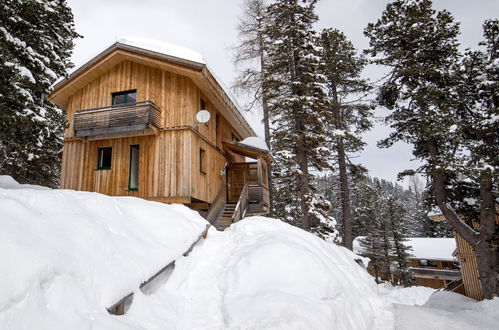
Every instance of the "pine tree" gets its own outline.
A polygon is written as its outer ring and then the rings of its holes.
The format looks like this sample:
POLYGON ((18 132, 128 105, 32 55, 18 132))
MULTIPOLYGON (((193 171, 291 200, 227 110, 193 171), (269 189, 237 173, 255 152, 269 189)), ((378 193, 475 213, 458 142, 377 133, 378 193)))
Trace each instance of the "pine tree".
POLYGON ((348 162, 347 154, 361 151, 365 145, 360 135, 372 127, 369 118, 371 114, 372 105, 359 101, 370 89, 368 82, 360 77, 362 71, 366 64, 365 58, 357 56, 354 46, 341 31, 334 29, 324 29, 320 36, 322 51, 322 72, 326 78, 328 90, 329 104, 332 120, 328 125, 329 138, 337 157, 341 200, 341 217, 343 237, 343 245, 352 251, 352 229, 350 193, 347 167, 356 167, 358 171, 360 166, 348 162))
POLYGON ((380 144, 387 147, 398 141, 404 141, 414 146, 413 155, 424 163, 417 171, 431 178, 431 191, 440 210, 455 230, 459 234, 475 248, 484 297, 489 298, 499 293, 499 252, 492 242, 496 231, 495 218, 496 193, 498 185, 496 172, 498 164, 497 124, 493 119, 497 111, 497 99, 494 92, 485 97, 491 86, 496 86, 497 78, 497 56, 497 29, 492 28, 485 33, 488 46, 488 69, 473 64, 487 78, 484 90, 480 88, 481 84, 475 84, 483 75, 475 75, 476 71, 456 68, 461 59, 458 49, 457 36, 459 32, 459 26, 448 11, 434 11, 431 0, 398 0, 388 4, 380 19, 366 28, 365 33, 370 39, 369 53, 375 58, 374 62, 391 68, 388 77, 381 87, 378 96, 379 103, 393 110, 387 120, 395 131, 380 144), (480 217, 480 229, 475 229, 460 218, 452 202, 463 181, 462 176, 476 183, 479 193, 467 196, 477 201, 480 217), (462 97, 473 94, 476 98, 462 97))
POLYGON ((329 207, 328 202, 316 190, 314 177, 311 171, 315 169, 319 171, 330 167, 330 158, 329 151, 326 147, 326 124, 329 120, 325 86, 323 76, 319 74, 320 54, 317 37, 312 25, 318 20, 314 12, 316 1, 279 0, 268 7, 268 15, 272 23, 266 31, 270 46, 268 52, 268 89, 263 90, 268 101, 269 114, 273 128, 271 132, 271 145, 276 161, 274 170, 275 204, 276 215, 285 219, 296 218, 302 228, 308 230, 329 224, 323 221, 329 217, 326 211, 329 207))
POLYGON ((22 183, 33 183, 54 187, 58 184, 63 131, 65 127, 64 114, 52 104, 44 103, 44 98, 49 92, 49 88, 58 76, 65 75, 67 69, 71 67, 70 58, 73 47, 73 39, 79 36, 74 30, 73 16, 65 1, 59 0, 3 0, 0 5, 0 173, 9 175, 22 183))
POLYGON ((400 284, 406 287, 412 285, 412 276, 408 259, 410 255, 409 251, 411 247, 406 245, 407 229, 404 222, 405 218, 405 211, 404 209, 393 196, 388 196, 386 199, 384 216, 389 225, 390 235, 393 241, 393 247, 392 247, 395 258, 395 265, 394 274, 400 284))
MULTIPOLYGON (((270 138, 270 123, 268 109, 268 102, 264 91, 267 87, 266 79, 267 53, 266 49, 268 48, 266 32, 270 24, 267 12, 267 4, 265 0, 244 0, 242 4, 242 14, 239 18, 239 23, 237 27, 239 43, 233 48, 234 54, 233 62, 238 69, 238 73, 233 88, 238 92, 245 94, 250 97, 245 109, 249 111, 256 107, 260 107, 263 115, 264 133, 264 138, 266 143, 269 148, 271 147, 270 138)), ((272 175, 269 176, 268 180, 269 188, 269 207, 270 211, 269 216, 272 216, 273 208, 273 192, 272 175)), ((272 174, 272 165, 268 163, 268 172, 272 174)))
POLYGON ((385 225, 381 210, 378 206, 380 202, 380 197, 378 189, 370 185, 366 185, 364 199, 363 198, 364 207, 358 209, 358 217, 363 226, 363 235, 359 242, 362 251, 362 255, 370 259, 370 265, 373 269, 375 279, 377 283, 381 283, 379 277, 383 275, 390 277, 390 253, 389 242, 385 225))

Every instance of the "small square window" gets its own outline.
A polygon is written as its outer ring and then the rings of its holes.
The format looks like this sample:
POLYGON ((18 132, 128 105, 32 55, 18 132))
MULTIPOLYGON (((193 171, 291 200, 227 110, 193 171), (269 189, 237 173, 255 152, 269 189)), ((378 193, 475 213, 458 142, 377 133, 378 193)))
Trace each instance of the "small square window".
POLYGON ((136 90, 129 90, 131 91, 126 91, 122 92, 112 93, 112 105, 118 105, 122 104, 135 103, 137 98, 136 95, 136 90))
POLYGON ((204 149, 200 148, 199 151, 199 166, 200 172, 205 173, 206 173, 206 153, 204 149))
POLYGON ((97 169, 101 170, 104 169, 111 169, 112 151, 112 147, 103 147, 98 149, 98 160, 97 169))

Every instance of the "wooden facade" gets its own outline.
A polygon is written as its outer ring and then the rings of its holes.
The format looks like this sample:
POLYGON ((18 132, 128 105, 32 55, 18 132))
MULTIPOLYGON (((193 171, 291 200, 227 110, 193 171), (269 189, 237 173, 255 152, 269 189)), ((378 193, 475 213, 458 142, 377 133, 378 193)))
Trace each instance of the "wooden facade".
POLYGON ((478 269, 475 250, 467 241, 463 239, 461 235, 456 234, 457 254, 461 267, 464 286, 464 294, 469 297, 478 300, 483 300, 483 296, 482 287, 480 282, 478 269))
POLYGON ((452 282, 461 279, 461 271, 455 260, 433 260, 414 258, 410 258, 410 266, 412 271, 415 284, 419 286, 432 287, 430 288, 439 289, 445 287, 452 282))
MULTIPOLYGON (((61 188, 97 192, 113 196, 122 195, 139 197, 160 202, 209 205, 227 180, 225 175, 230 164, 245 162, 244 154, 225 151, 224 141, 240 140, 255 135, 229 97, 205 65, 129 46, 118 42, 72 74, 69 78, 57 84, 49 99, 66 110, 68 125, 65 134, 61 181, 61 188), (136 188, 130 189, 131 163, 131 145, 138 149, 138 174, 136 188), (122 105, 113 105, 114 95, 132 90, 135 102, 122 105), (100 153, 103 148, 107 148, 111 154, 110 166, 99 169, 100 153), (201 108, 210 112, 211 118, 205 125, 197 124, 196 115, 201 108)), ((265 161, 259 158, 258 165, 265 168, 265 161)))
MULTIPOLYGON (((476 251, 462 236, 456 233, 455 237, 456 245, 456 256, 460 265, 462 276, 463 287, 462 291, 457 291, 457 292, 479 301, 483 300, 483 294, 478 267, 476 251)), ((444 215, 437 213, 429 216, 432 221, 446 221, 444 215)), ((499 226, 499 206, 496 206, 496 226, 499 226)), ((471 223, 476 230, 480 227, 479 222, 472 220, 471 223)))

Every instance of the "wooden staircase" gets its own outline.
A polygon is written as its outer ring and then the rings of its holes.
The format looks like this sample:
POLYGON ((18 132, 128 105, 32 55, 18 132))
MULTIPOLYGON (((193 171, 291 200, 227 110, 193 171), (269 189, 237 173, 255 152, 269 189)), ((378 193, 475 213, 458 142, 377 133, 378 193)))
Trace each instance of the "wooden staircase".
POLYGON ((220 231, 222 231, 229 227, 233 222, 233 216, 235 211, 236 205, 236 203, 232 203, 228 202, 229 203, 226 203, 220 216, 218 220, 215 224, 216 229, 220 231))

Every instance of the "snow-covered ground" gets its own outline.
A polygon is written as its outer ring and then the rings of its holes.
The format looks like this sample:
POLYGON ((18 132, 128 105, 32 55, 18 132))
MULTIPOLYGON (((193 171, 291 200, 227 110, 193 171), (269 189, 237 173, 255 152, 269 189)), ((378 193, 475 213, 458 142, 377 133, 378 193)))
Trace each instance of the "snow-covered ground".
POLYGON ((260 217, 245 218, 222 233, 210 228, 207 239, 201 241, 187 258, 181 255, 199 236, 206 226, 205 220, 185 207, 176 205, 171 206, 125 197, 110 197, 98 194, 19 185, 9 177, 0 177, 0 329, 426 329, 494 329, 499 322, 499 299, 478 303, 456 294, 418 287, 404 289, 383 285, 377 286, 365 270, 353 260, 358 257, 348 250, 323 241, 311 234, 277 220, 260 217), (172 260, 176 260, 173 272, 154 290, 143 293, 138 285, 172 260), (130 308, 124 316, 109 315, 105 309, 130 292, 134 292, 134 298, 130 308))

